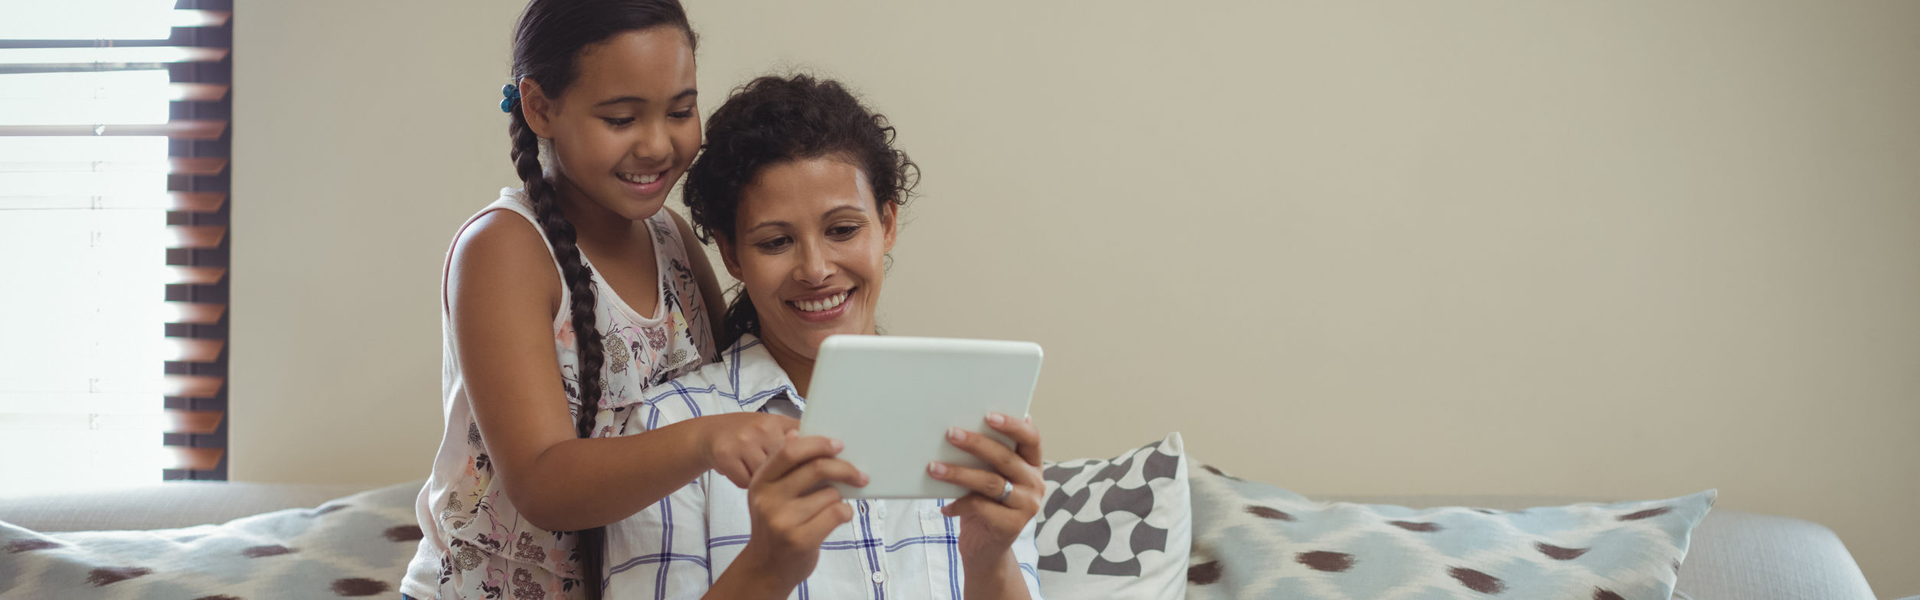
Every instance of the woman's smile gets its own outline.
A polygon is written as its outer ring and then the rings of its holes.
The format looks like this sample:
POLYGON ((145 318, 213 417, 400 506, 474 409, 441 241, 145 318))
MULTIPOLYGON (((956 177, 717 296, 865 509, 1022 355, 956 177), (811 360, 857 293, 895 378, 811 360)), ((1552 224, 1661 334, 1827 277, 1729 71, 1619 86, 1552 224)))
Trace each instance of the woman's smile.
POLYGON ((849 288, 844 290, 810 295, 805 297, 786 301, 785 305, 798 314, 800 318, 809 322, 818 323, 833 321, 846 313, 855 288, 849 288))

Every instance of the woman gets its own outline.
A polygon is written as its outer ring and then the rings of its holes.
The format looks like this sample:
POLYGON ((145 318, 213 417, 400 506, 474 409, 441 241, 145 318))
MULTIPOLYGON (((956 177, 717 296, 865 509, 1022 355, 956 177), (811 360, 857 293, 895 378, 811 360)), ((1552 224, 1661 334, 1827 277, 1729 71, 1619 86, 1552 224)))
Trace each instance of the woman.
MULTIPOLYGON (((706 151, 689 172, 685 195, 697 233, 720 248, 726 269, 742 283, 722 326, 722 361, 665 383, 634 405, 627 435, 714 415, 761 412, 797 418, 802 412, 819 343, 832 334, 873 334, 887 254, 898 234, 898 214, 916 178, 913 162, 891 146, 894 130, 836 83, 804 76, 762 77, 741 88, 709 118, 706 151)), ((948 441, 992 465, 990 471, 933 463, 928 474, 971 490, 962 500, 846 501, 827 482, 865 485, 865 474, 836 457, 841 445, 832 439, 788 436, 786 443, 752 471, 745 489, 712 472, 608 530, 606 592, 614 598, 837 598, 902 596, 917 598, 1038 598, 1032 525, 1042 496, 1039 432, 1025 419, 986 414, 988 425, 1016 442, 1012 448, 979 434, 955 429, 948 441)))

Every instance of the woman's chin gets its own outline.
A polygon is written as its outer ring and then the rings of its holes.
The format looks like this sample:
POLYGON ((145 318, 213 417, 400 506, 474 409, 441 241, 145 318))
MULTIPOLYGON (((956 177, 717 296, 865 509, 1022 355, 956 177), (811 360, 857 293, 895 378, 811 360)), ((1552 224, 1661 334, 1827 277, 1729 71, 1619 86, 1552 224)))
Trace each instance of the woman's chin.
POLYGON ((812 331, 808 332, 806 336, 806 341, 807 347, 811 348, 816 356, 820 345, 829 337, 836 335, 859 335, 867 333, 857 328, 835 328, 812 331))
POLYGON ((796 348, 804 348, 807 355, 817 357, 819 347, 829 337, 836 335, 856 335, 871 334, 873 330, 870 320, 864 328, 854 323, 828 323, 824 324, 800 323, 798 330, 790 330, 790 334, 782 337, 797 342, 796 348))

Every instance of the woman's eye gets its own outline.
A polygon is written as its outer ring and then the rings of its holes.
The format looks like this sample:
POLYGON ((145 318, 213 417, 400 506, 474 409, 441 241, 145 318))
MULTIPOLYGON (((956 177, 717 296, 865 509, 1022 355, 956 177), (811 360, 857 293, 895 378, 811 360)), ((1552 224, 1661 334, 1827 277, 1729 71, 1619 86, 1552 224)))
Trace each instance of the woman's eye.
POLYGON ((789 238, 781 237, 761 242, 755 245, 765 251, 777 251, 785 248, 790 242, 789 238))
POLYGON ((636 119, 629 117, 627 118, 604 118, 602 120, 615 127, 622 127, 632 123, 636 119))
POLYGON ((829 235, 834 237, 843 239, 851 237, 859 231, 860 227, 856 225, 843 225, 830 228, 828 231, 829 235))

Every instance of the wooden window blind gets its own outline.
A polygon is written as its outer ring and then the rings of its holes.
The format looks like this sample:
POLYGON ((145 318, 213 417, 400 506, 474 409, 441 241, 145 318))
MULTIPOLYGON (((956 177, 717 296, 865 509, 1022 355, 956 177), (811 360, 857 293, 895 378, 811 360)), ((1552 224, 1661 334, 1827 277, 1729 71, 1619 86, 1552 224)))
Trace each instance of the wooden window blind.
POLYGON ((226 479, 229 214, 232 0, 43 0, 0 6, 0 254, 0 310, 0 470, 16 481, 64 481, 74 486, 167 479, 226 479))

